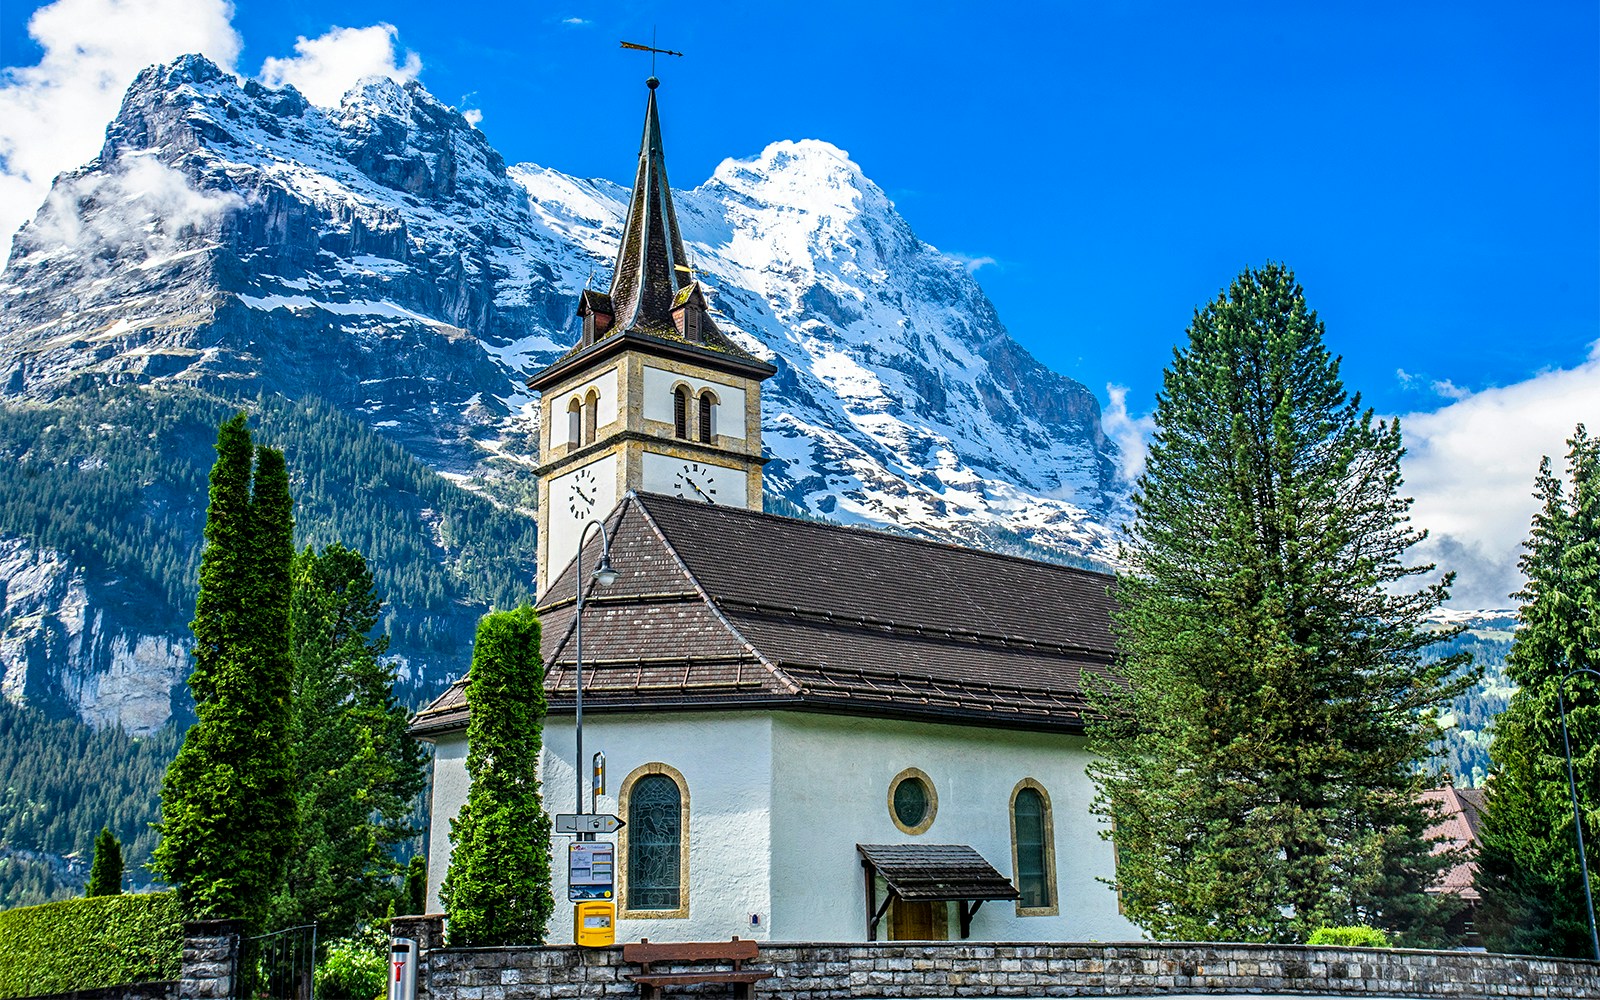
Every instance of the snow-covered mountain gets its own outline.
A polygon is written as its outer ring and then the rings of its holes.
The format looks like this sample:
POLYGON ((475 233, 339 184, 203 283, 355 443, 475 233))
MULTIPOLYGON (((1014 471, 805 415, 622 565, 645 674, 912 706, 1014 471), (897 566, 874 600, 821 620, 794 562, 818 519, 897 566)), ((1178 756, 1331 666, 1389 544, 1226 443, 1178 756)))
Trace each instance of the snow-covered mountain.
MULTIPOLYGON (((537 415, 523 383, 576 341, 575 301, 588 280, 607 281, 626 210, 626 190, 528 163, 508 168, 480 131, 416 84, 367 81, 333 110, 313 106, 291 88, 272 90, 191 55, 139 74, 95 162, 58 177, 48 201, 18 236, 0 283, 0 405, 67 399, 109 385, 183 385, 241 400, 263 393, 324 400, 462 485, 513 507, 526 506, 537 415)), ((809 140, 776 143, 750 159, 725 161, 703 185, 674 195, 686 245, 702 280, 714 290, 719 326, 779 369, 764 391, 765 478, 775 507, 1050 557, 1109 559, 1127 491, 1092 392, 1043 367, 1012 339, 963 264, 919 240, 880 189, 836 146, 809 140)), ((0 663, 8 692, 40 657, 15 630, 51 608, 0 606, 0 663)), ((124 634, 100 642, 132 650, 183 637, 124 634)), ((81 593, 94 605, 93 580, 27 589, 28 594, 81 593)), ((75 567, 29 548, 28 566, 75 567)), ((85 718, 112 721, 82 698, 73 702, 85 718)), ((128 670, 110 661, 62 670, 128 670)), ((80 676, 58 687, 98 691, 80 676)), ((636 122, 618 122, 614 135, 635 135, 636 122)), ((161 684, 181 670, 165 656, 161 684)), ((637 153, 619 140, 619 166, 637 153)))

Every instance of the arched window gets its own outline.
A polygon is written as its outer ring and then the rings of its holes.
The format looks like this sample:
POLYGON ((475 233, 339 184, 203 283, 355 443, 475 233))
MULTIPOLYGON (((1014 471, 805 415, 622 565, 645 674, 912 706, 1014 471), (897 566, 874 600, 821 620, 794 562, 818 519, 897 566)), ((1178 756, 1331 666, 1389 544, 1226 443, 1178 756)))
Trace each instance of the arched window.
POLYGON ((586 443, 593 443, 597 433, 597 417, 599 397, 598 391, 590 389, 585 405, 585 426, 584 430, 586 443))
POLYGON ((700 441, 704 443, 710 443, 714 441, 715 433, 714 419, 716 406, 714 395, 708 389, 698 396, 698 436, 700 441))
POLYGON ((1024 779, 1014 790, 1011 803, 1013 844, 1014 882, 1020 894, 1016 904, 1018 915, 1052 915, 1057 913, 1055 894, 1053 832, 1048 797, 1042 785, 1032 779, 1024 779))
POLYGON ((620 795, 626 822, 619 835, 623 869, 622 912, 633 917, 687 917, 688 817, 688 793, 681 774, 666 764, 654 763, 639 767, 625 779, 620 795))
POLYGON ((579 398, 573 397, 569 404, 567 413, 568 417, 568 448, 575 448, 581 444, 581 427, 582 423, 581 404, 579 398))
POLYGON ((674 390, 674 433, 677 438, 688 439, 688 390, 681 386, 674 390))

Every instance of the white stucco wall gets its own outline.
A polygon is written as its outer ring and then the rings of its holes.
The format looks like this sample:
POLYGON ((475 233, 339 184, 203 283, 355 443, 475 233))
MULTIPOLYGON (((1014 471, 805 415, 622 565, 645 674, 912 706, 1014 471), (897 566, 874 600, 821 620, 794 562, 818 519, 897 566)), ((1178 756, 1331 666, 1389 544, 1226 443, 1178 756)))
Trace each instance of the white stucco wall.
MULTIPOLYGON (((1009 804, 1017 782, 1030 777, 1047 790, 1052 808, 1057 915, 1022 917, 1011 902, 985 902, 972 923, 973 940, 1138 940, 1142 932, 1118 914, 1115 893, 1095 879, 1113 874, 1113 854, 1089 808, 1094 790, 1084 771, 1089 759, 1080 738, 970 727, 796 713, 661 713, 623 715, 589 713, 585 720, 585 757, 600 749, 607 755, 608 793, 599 800, 599 811, 617 813, 621 783, 637 766, 657 761, 683 774, 690 797, 687 918, 619 919, 618 940, 688 941, 739 937, 777 941, 864 941, 865 901, 857 843, 949 843, 970 845, 1006 876, 1013 877, 1009 804), (939 805, 931 826, 921 835, 904 834, 889 818, 887 799, 890 781, 907 766, 921 769, 932 780, 939 805)), ((448 827, 466 795, 465 739, 440 740, 435 757, 433 834, 430 843, 429 908, 438 909, 437 887, 448 866, 448 827)), ((573 717, 560 715, 547 721, 542 769, 546 810, 553 814, 574 811, 573 717)), ((548 941, 570 943, 572 909, 566 898, 566 836, 553 842, 555 910, 548 941)), ((950 938, 958 937, 952 904, 950 938)))
POLYGON ((569 438, 568 409, 575 400, 581 407, 592 390, 597 394, 596 417, 596 428, 607 426, 617 420, 620 394, 618 369, 614 366, 596 375, 593 379, 563 393, 552 402, 547 428, 548 446, 552 450, 557 444, 568 444, 569 438))
MULTIPOLYGON (((1143 933, 1119 914, 1114 891, 1095 879, 1114 874, 1112 846, 1098 836, 1101 826, 1089 811, 1094 789, 1085 772, 1090 757, 1077 737, 947 725, 785 713, 775 715, 773 730, 773 910, 770 933, 773 940, 864 941, 867 915, 858 843, 968 844, 1003 874, 1014 879, 1009 808, 1013 790, 1024 777, 1036 780, 1048 791, 1052 810, 1058 915, 1020 917, 1011 902, 985 902, 973 920, 971 938, 995 940, 1138 940, 1143 933), (938 808, 931 826, 919 836, 902 832, 890 818, 887 799, 891 779, 908 767, 920 768, 932 779, 938 808)), ((952 903, 950 938, 958 938, 952 903)), ((880 924, 879 940, 887 939, 887 929, 880 924)))
POLYGON ((643 411, 645 419, 670 424, 674 422, 673 388, 680 383, 688 385, 692 398, 697 398, 702 389, 710 388, 717 398, 719 411, 715 431, 719 435, 742 440, 744 436, 745 392, 737 386, 688 376, 647 365, 643 369, 643 411))
MULTIPOLYGON (((619 919, 617 940, 684 941, 766 937, 765 924, 770 907, 769 830, 772 722, 761 713, 659 713, 648 715, 590 714, 585 716, 584 751, 586 759, 599 749, 607 754, 608 794, 599 799, 599 811, 617 813, 621 783, 636 767, 653 762, 665 763, 681 773, 689 789, 691 854, 688 881, 689 905, 687 918, 619 919), (752 928, 749 914, 762 914, 762 928, 752 928)), ((550 814, 574 811, 575 780, 573 770, 574 733, 572 716, 558 716, 547 720, 543 764, 545 805, 550 814)), ((566 854, 569 837, 555 837, 554 892, 557 902, 548 941, 564 943, 572 941, 572 908, 567 901, 566 854)), ((600 839, 619 840, 615 834, 600 839)))
POLYGON ((449 835, 451 822, 459 813, 466 800, 469 782, 466 766, 467 741, 464 732, 441 738, 434 744, 432 790, 428 855, 427 912, 443 912, 438 890, 447 872, 450 849, 449 835))

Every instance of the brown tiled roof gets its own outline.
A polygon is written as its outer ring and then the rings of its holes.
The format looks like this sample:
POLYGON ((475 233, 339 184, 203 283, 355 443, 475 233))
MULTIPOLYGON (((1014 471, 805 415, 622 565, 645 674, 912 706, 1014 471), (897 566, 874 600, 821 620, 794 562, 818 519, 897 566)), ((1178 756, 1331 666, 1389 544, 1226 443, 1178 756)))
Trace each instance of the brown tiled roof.
MULTIPOLYGON (((1476 853, 1481 812, 1484 804, 1484 792, 1478 789, 1457 789, 1451 785, 1423 792, 1423 801, 1438 803, 1438 820, 1427 832, 1428 839, 1441 841, 1435 845, 1435 852, 1452 849, 1466 849, 1472 856, 1476 853)), ((1481 896, 1475 886, 1476 860, 1470 857, 1445 872, 1434 890, 1451 893, 1470 901, 1477 901, 1481 896)))
POLYGON ((908 843, 888 845, 857 845, 858 852, 885 880, 894 894, 907 901, 997 900, 1016 899, 1020 894, 1010 881, 970 846, 908 843))
MULTIPOLYGON (((608 588, 588 585, 583 626, 585 711, 754 705, 1081 732, 1086 709, 1082 675, 1107 672, 1112 660, 1110 576, 911 538, 631 492, 608 521, 618 582, 608 588)), ((554 711, 570 706, 573 680, 573 565, 559 573, 540 603, 549 699, 554 711)), ((460 728, 467 715, 459 684, 418 716, 418 732, 460 728)), ((600 544, 596 533, 583 554, 586 570, 596 565, 600 544)))

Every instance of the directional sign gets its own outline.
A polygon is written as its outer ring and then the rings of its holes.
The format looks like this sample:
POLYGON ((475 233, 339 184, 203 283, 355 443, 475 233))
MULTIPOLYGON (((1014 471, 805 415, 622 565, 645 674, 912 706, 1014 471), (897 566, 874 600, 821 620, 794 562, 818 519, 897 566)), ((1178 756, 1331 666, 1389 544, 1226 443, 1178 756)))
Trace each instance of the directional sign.
POLYGON ((556 814, 554 821, 554 832, 561 834, 588 834, 611 833, 616 831, 626 824, 616 815, 588 813, 586 814, 556 814))

